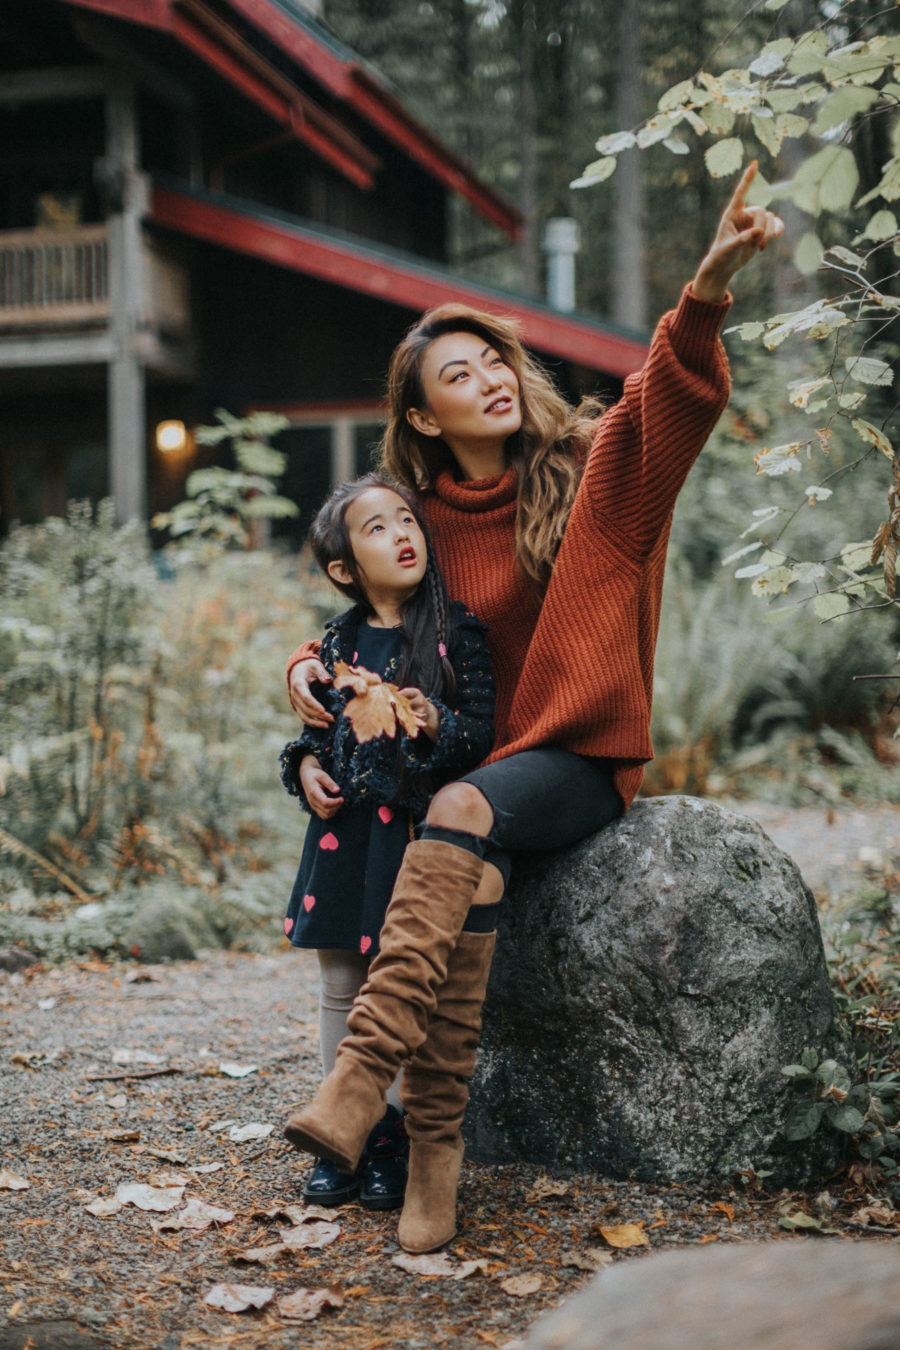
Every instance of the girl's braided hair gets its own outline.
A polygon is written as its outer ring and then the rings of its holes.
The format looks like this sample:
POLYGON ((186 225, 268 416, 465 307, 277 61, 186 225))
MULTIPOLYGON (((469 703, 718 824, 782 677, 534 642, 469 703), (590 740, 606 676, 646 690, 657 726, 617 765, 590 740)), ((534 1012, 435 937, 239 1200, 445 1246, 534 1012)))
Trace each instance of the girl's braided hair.
POLYGON ((396 683, 401 687, 414 685, 429 697, 436 697, 451 704, 456 692, 456 678, 447 654, 452 640, 452 620, 446 586, 436 563, 427 528, 418 503, 410 492, 384 476, 370 473, 335 488, 317 512, 309 531, 309 540, 316 562, 327 576, 328 563, 340 561, 351 579, 342 583, 330 577, 333 585, 357 604, 365 616, 374 613, 365 591, 357 562, 353 555, 346 515, 349 506, 364 492, 372 488, 384 488, 393 492, 407 504, 425 537, 427 562, 424 580, 401 608, 402 657, 396 683))

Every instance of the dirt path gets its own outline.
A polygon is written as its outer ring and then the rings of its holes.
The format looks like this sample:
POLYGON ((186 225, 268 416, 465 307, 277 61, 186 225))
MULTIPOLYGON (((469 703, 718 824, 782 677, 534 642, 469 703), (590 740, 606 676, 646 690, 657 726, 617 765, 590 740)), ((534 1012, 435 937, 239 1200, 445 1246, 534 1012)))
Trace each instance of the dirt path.
POLYGON ((900 807, 888 806, 865 808, 784 808, 756 802, 729 802, 731 808, 756 820, 776 843, 796 861, 807 883, 816 895, 838 901, 858 891, 888 865, 891 854, 900 855, 900 807))
MULTIPOLYGON (((324 1248, 282 1252, 265 1265, 239 1263, 240 1252, 276 1241, 291 1220, 270 1215, 297 1202, 306 1164, 279 1136, 286 1105, 308 1094, 317 1078, 314 957, 287 950, 267 957, 224 954, 148 970, 92 963, 0 977, 0 1349, 126 1347, 132 1350, 186 1350, 190 1347, 347 1347, 351 1349, 506 1346, 536 1315, 586 1279, 590 1263, 636 1259, 648 1250, 701 1242, 793 1237, 778 1226, 783 1213, 826 1213, 842 1237, 877 1236, 853 1216, 863 1194, 832 1182, 832 1200, 762 1193, 736 1181, 710 1186, 657 1186, 610 1182, 588 1174, 560 1178, 549 1191, 538 1167, 464 1167, 460 1234, 450 1258, 456 1273, 466 1260, 480 1263, 468 1278, 426 1277, 396 1267, 395 1216, 368 1213, 355 1204, 330 1213, 341 1226, 338 1238, 324 1248), (128 1206, 105 1218, 86 1209, 124 1183, 160 1184, 159 1173, 180 1178, 184 1197, 230 1210, 234 1216, 203 1232, 153 1227, 171 1216, 128 1206), (220 1281, 272 1288, 279 1298, 301 1288, 342 1287, 344 1304, 311 1322, 291 1323, 274 1302, 260 1311, 232 1314, 207 1307, 202 1299, 220 1281), (613 1249, 602 1231, 640 1224, 641 1246, 613 1249), (248 1125, 273 1126, 270 1133, 241 1143, 229 1133, 248 1125)), ((789 821, 763 821, 778 843, 783 826, 809 842, 801 865, 814 886, 814 867, 837 868, 841 850, 862 845, 853 820, 830 826, 792 811, 789 821)), ((878 832, 898 824, 893 811, 878 818, 878 832)))

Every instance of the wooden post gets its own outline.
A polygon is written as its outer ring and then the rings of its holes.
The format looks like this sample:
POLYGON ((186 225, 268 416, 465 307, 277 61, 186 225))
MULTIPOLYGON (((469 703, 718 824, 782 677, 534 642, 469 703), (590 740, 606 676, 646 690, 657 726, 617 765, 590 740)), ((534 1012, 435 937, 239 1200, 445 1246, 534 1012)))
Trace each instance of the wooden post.
POLYGON ((136 339, 143 312, 143 268, 140 218, 143 208, 143 181, 138 172, 138 129, 134 83, 113 73, 107 90, 106 107, 106 189, 110 207, 109 239, 110 328, 114 352, 108 367, 108 424, 109 484, 119 520, 145 517, 147 506, 147 460, 144 368, 137 353, 136 339))
POLYGON ((356 477, 354 423, 351 417, 336 416, 331 424, 331 479, 332 487, 356 477))

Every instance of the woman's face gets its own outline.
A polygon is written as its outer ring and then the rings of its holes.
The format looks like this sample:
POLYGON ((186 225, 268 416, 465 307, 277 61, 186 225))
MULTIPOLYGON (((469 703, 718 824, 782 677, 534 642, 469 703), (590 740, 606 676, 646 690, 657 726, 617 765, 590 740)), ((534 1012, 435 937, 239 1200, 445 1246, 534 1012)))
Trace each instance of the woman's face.
POLYGON ((422 359, 421 376, 426 402, 425 409, 412 410, 408 415, 411 424, 426 435, 441 437, 456 455, 501 452, 508 437, 521 429, 522 417, 518 378, 496 349, 482 336, 469 332, 461 331, 441 335, 429 344, 422 359))

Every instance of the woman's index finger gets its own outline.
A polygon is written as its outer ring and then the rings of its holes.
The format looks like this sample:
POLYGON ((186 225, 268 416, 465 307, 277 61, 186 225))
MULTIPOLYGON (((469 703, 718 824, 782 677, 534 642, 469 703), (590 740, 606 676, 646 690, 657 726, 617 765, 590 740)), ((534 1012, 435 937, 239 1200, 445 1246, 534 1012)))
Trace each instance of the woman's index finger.
POLYGON ((758 170, 758 161, 754 160, 748 165, 735 189, 729 204, 729 209, 742 209, 745 205, 746 194, 755 177, 758 170))

